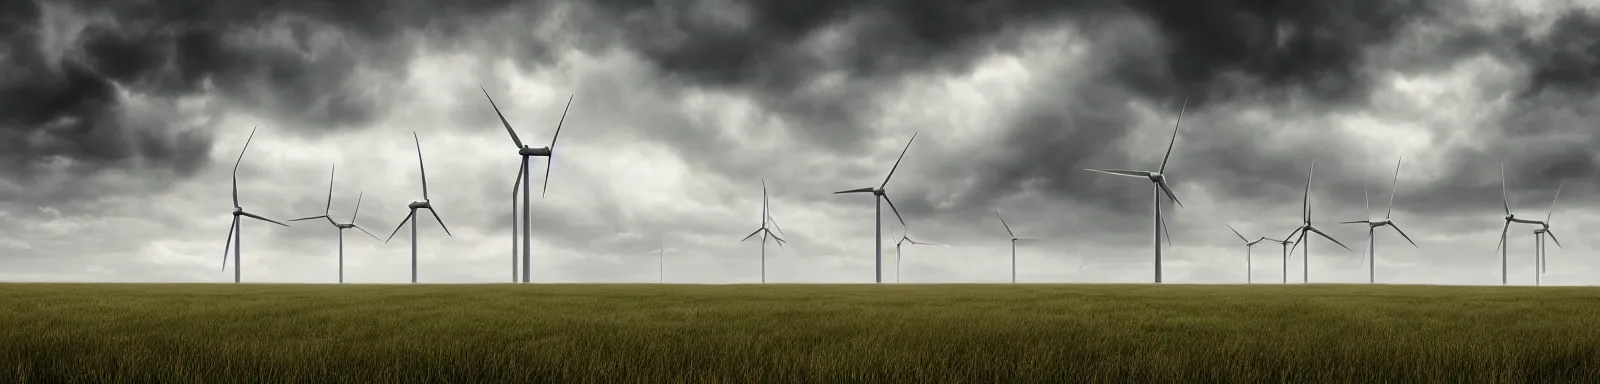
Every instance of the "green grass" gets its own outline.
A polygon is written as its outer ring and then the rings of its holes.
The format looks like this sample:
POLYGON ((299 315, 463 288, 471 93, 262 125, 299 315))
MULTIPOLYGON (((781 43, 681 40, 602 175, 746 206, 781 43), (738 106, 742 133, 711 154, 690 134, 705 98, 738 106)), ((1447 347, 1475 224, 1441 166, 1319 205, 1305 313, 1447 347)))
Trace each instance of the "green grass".
POLYGON ((768 285, 764 286, 602 285, 497 285, 417 286, 0 284, 0 382, 8 375, 26 383, 101 382, 602 383, 1093 383, 1519 383, 1600 382, 1600 289, 1388 286, 996 285, 768 285))

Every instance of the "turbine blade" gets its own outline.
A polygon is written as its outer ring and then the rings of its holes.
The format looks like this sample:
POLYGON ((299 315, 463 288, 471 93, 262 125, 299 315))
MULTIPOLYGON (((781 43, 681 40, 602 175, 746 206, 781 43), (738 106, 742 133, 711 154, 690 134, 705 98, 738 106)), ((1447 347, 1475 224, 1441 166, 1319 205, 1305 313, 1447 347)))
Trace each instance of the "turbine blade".
POLYGON ((1249 242, 1249 240, 1247 239, 1235 229, 1228 224, 1225 224, 1230 230, 1231 231, 1237 235, 1242 241, 1249 242))
POLYGON ((352 224, 352 227, 357 229, 364 233, 368 234, 368 235, 376 240, 383 240, 376 237, 376 236, 369 232, 365 229, 357 225, 352 224))
POLYGON ((1508 195, 1506 178, 1505 173, 1505 165, 1503 161, 1501 165, 1502 181, 1502 188, 1503 206, 1507 215, 1511 215, 1511 211, 1509 209, 1509 199, 1508 195))
POLYGON ((1167 221, 1165 216, 1163 216, 1160 221, 1164 234, 1165 232, 1167 242, 1169 246, 1173 245, 1171 240, 1172 236, 1170 233, 1170 230, 1167 225, 1167 221))
POLYGON ((325 215, 321 215, 317 216, 309 217, 293 219, 289 220, 290 222, 299 221, 309 220, 319 218, 326 218, 329 216, 325 215))
POLYGON ((1136 177, 1147 178, 1150 176, 1150 172, 1144 171, 1113 169, 1084 169, 1089 171, 1121 176, 1136 177))
POLYGON ((1554 235, 1553 231, 1547 230, 1546 229, 1546 234, 1550 236, 1550 237, 1555 243, 1558 247, 1564 249, 1564 248, 1559 241, 1559 239, 1554 235))
POLYGON ((1505 245, 1507 239, 1507 235, 1509 227, 1512 222, 1508 221, 1503 225, 1502 234, 1499 239, 1497 246, 1494 251, 1494 253, 1499 253, 1501 248, 1505 245))
POLYGON ((394 230, 389 237, 384 240, 385 243, 389 242, 398 231, 404 226, 406 222, 413 219, 415 215, 415 210, 413 209, 397 226, 394 230))
POLYGON ((420 147, 420 140, 415 132, 413 131, 419 160, 419 169, 421 178, 421 182, 424 198, 424 200, 429 200, 426 178, 425 167, 423 160, 422 151, 420 147))
POLYGON ((328 194, 324 215, 330 214, 331 210, 331 204, 333 192, 334 182, 334 173, 336 170, 336 164, 334 164, 330 171, 330 185, 328 190, 328 194))
POLYGON ((260 216, 247 212, 241 212, 241 215, 268 222, 276 224, 285 227, 289 227, 289 225, 260 216))
POLYGON ((910 139, 892 168, 879 188, 884 188, 892 177, 892 176, 908 150, 918 133, 919 132, 914 132, 913 136, 910 139))
POLYGON ((883 194, 882 197, 886 203, 890 206, 892 211, 895 215, 897 219, 902 225, 903 227, 907 225, 898 211, 897 208, 887 194, 883 194))
POLYGON ((1391 187, 1391 197, 1385 217, 1386 221, 1391 218, 1394 200, 1397 189, 1398 174, 1400 170, 1401 163, 1403 160, 1403 156, 1397 160, 1396 172, 1395 170, 1391 187))
POLYGON ((1559 198, 1560 191, 1564 186, 1564 180, 1558 184, 1558 188, 1552 200, 1551 206, 1547 212, 1547 218, 1545 222, 1547 224, 1549 224, 1553 215, 1553 210, 1559 198))
POLYGON ((1313 227, 1309 228, 1310 231, 1319 235, 1339 245, 1348 251, 1354 251, 1346 246, 1341 242, 1335 239, 1323 232, 1313 227))
POLYGON ((762 230, 758 228, 754 231, 750 233, 747 237, 741 239, 741 242, 746 241, 758 234, 760 234, 762 230))
POLYGON ((1289 250, 1288 253, 1292 254, 1295 249, 1297 248, 1299 243, 1303 241, 1306 237, 1304 230, 1299 230, 1295 231, 1300 235, 1296 237, 1289 250))
POLYGON ((513 185, 514 185, 512 193, 514 209, 515 209, 515 198, 520 189, 520 185, 522 181, 522 176, 526 168, 527 164, 527 158, 523 158, 520 165, 518 170, 517 170, 513 185))
POLYGON ((1176 138, 1179 130, 1179 126, 1181 123, 1181 119, 1186 109, 1188 97, 1186 97, 1180 110, 1180 113, 1175 123, 1173 133, 1167 150, 1160 168, 1159 167, 1158 172, 1164 172, 1170 158, 1173 149, 1175 145, 1176 138))
POLYGON ((524 145, 507 120, 484 88, 480 83, 480 88, 488 99, 506 130, 510 135, 518 149, 522 148, 524 145))
POLYGON ((546 157, 546 170, 544 175, 542 189, 541 194, 541 198, 547 197, 548 188, 548 184, 551 172, 553 165, 553 160, 554 156, 552 151, 552 156, 546 157))
POLYGON ((862 193, 871 192, 875 189, 871 187, 863 188, 842 191, 834 192, 834 194, 855 193, 862 193))
POLYGON ((436 220, 436 221, 447 234, 448 237, 453 237, 453 235, 448 229, 448 228, 437 213, 436 209, 430 207, 428 210, 436 220))
POLYGON ((768 212, 768 204, 769 202, 767 192, 767 188, 764 179, 761 179, 762 189, 762 214, 763 226, 765 225, 769 216, 768 212))
POLYGON ((773 226, 773 228, 777 229, 778 233, 786 235, 779 224, 769 215, 767 219, 773 226))
POLYGON ((237 226, 238 222, 237 220, 230 220, 230 229, 228 235, 227 241, 225 243, 225 248, 223 258, 222 270, 225 271, 226 269, 227 260, 232 244, 234 232, 237 226))
POLYGON ((364 197, 364 191, 358 193, 358 200, 355 206, 350 223, 354 225, 359 213, 359 209, 361 205, 362 200, 364 197))
POLYGON ((1365 205, 1364 216, 1366 216, 1370 219, 1371 215, 1370 214, 1370 189, 1363 187, 1364 195, 1364 203, 1365 205))
POLYGON ((258 127, 253 127, 251 132, 247 138, 245 145, 243 146, 239 155, 232 173, 233 183, 233 200, 235 208, 239 207, 238 189, 237 182, 237 173, 243 157, 248 148, 249 145, 253 139, 254 132, 255 134, 258 127))
POLYGON ((1389 226, 1395 229, 1398 233, 1415 247, 1420 248, 1401 228, 1396 224, 1391 223, 1389 226))
POLYGON ((569 99, 564 108, 563 113, 560 119, 556 130, 552 137, 550 147, 552 154, 553 154, 559 134, 564 123, 565 117, 570 109, 570 106, 575 94, 569 95, 569 99))
POLYGON ((764 230, 771 238, 775 240, 780 247, 784 247, 787 242, 786 240, 773 233, 769 230, 764 230))
POLYGON ((1315 159, 1314 156, 1311 160, 1311 164, 1308 170, 1308 177, 1303 197, 1303 218, 1305 223, 1310 223, 1311 217, 1309 203, 1309 193, 1314 173, 1314 167, 1315 159))
POLYGON ((995 213, 1006 230, 1009 236, 1016 237, 1014 233, 1009 227, 1009 226, 1003 218, 998 210, 996 210, 995 213))
POLYGON ((1159 188, 1176 204, 1181 207, 1182 205, 1181 201, 1178 199, 1169 187, 1167 183, 1163 180, 1156 183, 1159 188))

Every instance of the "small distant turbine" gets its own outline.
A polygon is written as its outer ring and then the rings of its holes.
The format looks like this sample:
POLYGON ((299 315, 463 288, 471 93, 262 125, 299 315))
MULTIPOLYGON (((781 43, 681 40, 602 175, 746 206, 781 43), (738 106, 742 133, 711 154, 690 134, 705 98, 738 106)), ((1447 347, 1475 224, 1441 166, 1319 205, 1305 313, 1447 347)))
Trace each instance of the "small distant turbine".
POLYGON ((895 282, 900 284, 901 249, 903 244, 908 243, 915 245, 923 245, 947 247, 947 245, 923 242, 916 241, 908 237, 908 227, 902 231, 902 236, 895 244, 895 282))
POLYGON ((1552 200, 1551 208, 1547 213, 1547 217, 1545 221, 1540 222, 1541 228, 1535 230, 1536 240, 1536 285, 1542 285, 1542 276, 1547 270, 1547 262, 1546 257, 1547 249, 1544 242, 1546 234, 1560 248, 1564 248, 1550 229, 1549 224, 1552 218, 1555 205, 1559 198, 1559 194, 1564 184, 1564 179, 1558 186, 1555 196, 1552 200))
POLYGON ((664 237, 660 243, 658 250, 649 251, 649 253, 658 253, 658 284, 664 284, 664 256, 665 252, 672 251, 664 247, 664 237))
POLYGON ((879 187, 870 187, 834 192, 834 194, 857 193, 871 193, 875 195, 876 212, 875 217, 875 283, 882 283, 882 216, 882 203, 887 202, 897 218, 904 227, 905 222, 886 193, 886 186, 917 135, 915 132, 884 180, 879 187))
POLYGON ((1342 243, 1314 227, 1312 223, 1312 212, 1309 202, 1309 193, 1314 172, 1314 159, 1313 157, 1308 175, 1303 203, 1303 220, 1302 225, 1297 228, 1288 236, 1293 239, 1297 233, 1299 235, 1290 248, 1291 251, 1302 242, 1307 245, 1303 250, 1303 282, 1309 283, 1309 243, 1307 240, 1309 233, 1315 233, 1330 241, 1334 242, 1348 251, 1353 251, 1342 243))
POLYGON ((445 224, 439 216, 429 200, 426 179, 425 167, 420 146, 420 140, 414 131, 414 135, 419 161, 419 171, 423 195, 423 199, 408 204, 409 213, 384 242, 387 243, 408 221, 412 224, 411 283, 417 283, 417 249, 419 240, 417 236, 417 222, 421 220, 416 218, 417 209, 426 209, 432 214, 448 236, 453 237, 445 224))
POLYGON ((1506 216, 1504 217, 1505 223, 1502 230, 1502 234, 1496 248, 1502 255, 1502 285, 1506 285, 1508 280, 1507 258, 1509 245, 1507 242, 1509 227, 1512 223, 1531 224, 1544 226, 1546 224, 1538 221, 1515 218, 1509 207, 1509 198, 1505 173, 1505 166, 1503 161, 1501 165, 1502 181, 1502 188, 1503 206, 1506 216))
POLYGON ((253 134, 257 131, 253 128, 237 160, 233 171, 232 182, 232 199, 234 207, 232 214, 233 218, 230 230, 230 235, 225 246, 222 270, 226 270, 228 252, 231 244, 232 253, 235 259, 234 278, 235 283, 240 283, 240 265, 242 261, 242 229, 240 217, 247 217, 288 227, 289 225, 254 214, 245 211, 240 207, 237 178, 237 172, 245 152, 248 148, 249 143, 253 140, 253 134))
POLYGON ((364 196, 364 192, 358 194, 358 198, 350 223, 339 223, 331 219, 331 206, 333 186, 334 179, 333 174, 336 169, 336 164, 333 170, 330 170, 330 184, 327 202, 325 206, 325 211, 323 215, 294 219, 289 221, 299 221, 310 220, 320 218, 324 219, 338 230, 338 280, 340 284, 344 284, 343 275, 344 254, 343 249, 344 242, 343 237, 344 230, 353 228, 359 230, 377 240, 376 236, 355 224, 361 201, 364 196))
POLYGON ((1386 226, 1391 227, 1410 243, 1415 247, 1418 247, 1416 243, 1391 220, 1392 211, 1398 176, 1401 162, 1397 161, 1397 165, 1394 180, 1391 187, 1391 197, 1388 209, 1384 218, 1376 221, 1370 219, 1370 201, 1364 189, 1364 199, 1366 199, 1368 220, 1340 222, 1346 224, 1362 223, 1369 225, 1368 238, 1367 240, 1369 245, 1368 250, 1369 284, 1375 283, 1375 256, 1374 233, 1376 228, 1386 226))
MULTIPOLYGON (((1146 178, 1152 183, 1154 194, 1154 216, 1153 223, 1155 275, 1154 279, 1155 283, 1162 283, 1162 275, 1161 233, 1165 225, 1161 213, 1161 197, 1164 193, 1174 203, 1181 207, 1182 205, 1171 189, 1166 181, 1164 173, 1171 156, 1175 143, 1182 117, 1185 111, 1188 99, 1186 97, 1180 110, 1168 148, 1161 164, 1157 171, 1153 172, 1147 171, 1111 169, 1085 169, 1089 171, 1124 176, 1146 178)), ((1169 238, 1168 243, 1172 243, 1169 238)))
POLYGON ((1263 238, 1253 241, 1247 239, 1229 224, 1224 224, 1244 242, 1247 249, 1247 284, 1252 284, 1252 274, 1253 270, 1252 266, 1253 254, 1253 246, 1267 239, 1263 238))
POLYGON ((778 228, 776 221, 771 218, 766 185, 763 178, 762 183, 763 197, 761 226, 745 238, 740 242, 746 241, 758 234, 762 235, 761 240, 761 281, 764 285, 766 281, 766 272, 765 245, 769 236, 776 241, 781 248, 787 242, 782 238, 772 232, 768 228, 768 224, 771 223, 773 228, 777 228, 779 233, 782 233, 781 228, 778 228))
POLYGON ((1046 240, 1038 238, 1028 238, 1018 237, 1004 220, 999 211, 994 211, 1010 237, 1011 249, 1011 283, 1015 285, 1017 278, 1017 257, 1016 248, 1018 242, 1036 242, 1046 240))

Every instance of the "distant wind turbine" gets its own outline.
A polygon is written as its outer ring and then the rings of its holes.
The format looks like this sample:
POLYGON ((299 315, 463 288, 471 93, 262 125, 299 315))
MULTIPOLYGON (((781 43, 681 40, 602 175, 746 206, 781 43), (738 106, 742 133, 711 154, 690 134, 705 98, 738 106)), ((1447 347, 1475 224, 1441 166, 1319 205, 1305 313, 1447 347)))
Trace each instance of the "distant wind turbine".
POLYGON ((1513 223, 1531 224, 1545 226, 1544 222, 1516 218, 1509 208, 1509 198, 1505 173, 1505 164, 1501 162, 1503 207, 1506 214, 1504 218, 1505 222, 1499 242, 1496 250, 1502 253, 1502 285, 1506 285, 1508 279, 1507 258, 1509 245, 1507 241, 1509 226, 1513 223))
POLYGON ((1108 169, 1085 169, 1089 171, 1123 176, 1147 178, 1152 183, 1154 192, 1154 216, 1153 223, 1155 274, 1154 279, 1155 283, 1162 283, 1162 275, 1161 234, 1164 224, 1161 213, 1161 197, 1163 193, 1176 204, 1182 206, 1179 200, 1172 191, 1165 178, 1164 172, 1172 154, 1182 117, 1186 109, 1188 98, 1185 99, 1179 113, 1169 145, 1160 167, 1156 172, 1132 170, 1108 169))
POLYGON ((364 192, 358 194, 358 198, 350 223, 339 223, 331 219, 331 205, 334 179, 333 176, 336 165, 330 171, 330 184, 327 202, 324 213, 322 215, 289 220, 292 221, 299 221, 310 220, 320 218, 324 219, 338 230, 338 280, 340 284, 344 283, 343 274, 344 255, 343 248, 344 243, 343 238, 344 230, 352 228, 357 229, 377 240, 376 236, 355 224, 361 202, 364 192))
POLYGON ((882 203, 887 202, 903 227, 905 222, 887 194, 885 189, 887 184, 916 137, 918 133, 914 133, 901 154, 882 183, 877 187, 869 187, 836 192, 833 194, 858 193, 871 193, 875 195, 876 212, 875 217, 875 283, 882 283, 882 252, 883 248, 882 241, 882 203))
POLYGON ((779 233, 783 233, 780 227, 779 229, 776 222, 770 215, 769 204, 766 185, 763 178, 762 183, 763 196, 762 207, 762 218, 760 227, 745 238, 740 241, 746 241, 758 234, 762 235, 761 240, 761 281, 764 285, 766 281, 766 272, 765 245, 769 236, 774 239, 781 248, 786 242, 783 238, 772 232, 768 227, 769 222, 773 225, 773 228, 777 228, 779 233))
POLYGON ((903 243, 909 243, 913 245, 923 245, 947 247, 947 245, 923 242, 921 242, 911 239, 908 235, 909 229, 905 228, 902 232, 902 236, 895 244, 895 265, 896 283, 900 283, 901 250, 903 243))
POLYGON ((1016 246, 1019 241, 1026 242, 1035 242, 1045 240, 1038 238, 1028 238, 1018 237, 1004 220, 998 209, 995 213, 1010 237, 1009 239, 1011 246, 1011 283, 1015 285, 1017 275, 1016 271, 1017 263, 1017 259, 1016 246))
POLYGON ((1306 246, 1303 250, 1303 282, 1309 283, 1309 250, 1308 233, 1315 233, 1339 245, 1348 251, 1353 251, 1342 243, 1314 227, 1312 223, 1312 212, 1309 202, 1309 193, 1314 172, 1314 157, 1308 172, 1308 177, 1303 202, 1303 220, 1302 225, 1296 228, 1288 237, 1293 238, 1298 234, 1298 237, 1290 248, 1291 253, 1295 246, 1305 242, 1306 246))
MULTIPOLYGON (((512 195, 513 225, 513 253, 515 253, 516 232, 517 228, 515 222, 517 183, 521 183, 522 195, 522 242, 523 246, 522 259, 522 283, 528 283, 531 275, 531 221, 530 204, 531 178, 528 164, 531 157, 547 157, 547 164, 541 198, 547 193, 549 177, 553 160, 553 155, 557 140, 574 95, 571 94, 548 147, 531 147, 523 143, 485 89, 480 85, 483 92, 516 146, 521 159, 512 195)), ((515 283, 515 261, 513 261, 513 279, 515 283)))
POLYGON ((1555 205, 1559 198, 1559 194, 1564 184, 1564 179, 1558 186, 1555 196, 1552 200, 1551 208, 1547 213, 1547 217, 1545 221, 1540 222, 1541 228, 1535 230, 1536 240, 1536 285, 1542 285, 1542 276, 1547 270, 1547 262, 1546 258, 1547 248, 1544 241, 1546 234, 1560 248, 1564 248, 1550 229, 1549 223, 1551 222, 1555 205))
POLYGON ((664 284, 664 256, 665 252, 672 251, 664 247, 664 238, 662 238, 658 250, 649 251, 649 253, 658 253, 658 284, 664 284))
POLYGON ((417 223, 420 219, 415 218, 418 209, 426 209, 432 214, 448 236, 453 237, 445 224, 439 216, 429 200, 425 169, 420 144, 420 140, 414 131, 414 135, 419 161, 419 172, 424 199, 408 204, 409 213, 384 242, 387 243, 409 221, 412 225, 412 233, 411 240, 412 244, 411 263, 411 283, 417 283, 417 249, 419 240, 417 236, 417 223))
POLYGON ((1252 275, 1253 269, 1252 265, 1253 259, 1253 246, 1265 240, 1265 237, 1252 241, 1247 239, 1230 225, 1224 224, 1244 242, 1247 249, 1247 284, 1252 284, 1252 275))
MULTIPOLYGON (((1367 207, 1366 214, 1369 218, 1365 220, 1340 222, 1346 224, 1363 223, 1369 226, 1367 242, 1369 246, 1368 253, 1369 283, 1375 283, 1375 241, 1374 237, 1375 229, 1380 227, 1387 226, 1392 228, 1415 247, 1418 247, 1416 243, 1391 220, 1392 211, 1394 203, 1394 199, 1400 167, 1400 161, 1397 160, 1397 165, 1394 178, 1391 187, 1391 197, 1388 209, 1384 218, 1376 221, 1370 219, 1370 200, 1366 201, 1367 207)), ((1370 199, 1366 195, 1366 191, 1364 189, 1364 199, 1370 199)))
POLYGON ((235 284, 240 282, 240 265, 242 261, 242 229, 240 217, 247 217, 288 227, 286 224, 244 211, 240 205, 238 191, 237 172, 245 152, 257 129, 253 128, 237 160, 233 171, 232 182, 232 199, 234 207, 232 213, 233 217, 228 240, 225 247, 222 270, 226 270, 228 252, 231 244, 233 257, 235 258, 234 279, 235 284))

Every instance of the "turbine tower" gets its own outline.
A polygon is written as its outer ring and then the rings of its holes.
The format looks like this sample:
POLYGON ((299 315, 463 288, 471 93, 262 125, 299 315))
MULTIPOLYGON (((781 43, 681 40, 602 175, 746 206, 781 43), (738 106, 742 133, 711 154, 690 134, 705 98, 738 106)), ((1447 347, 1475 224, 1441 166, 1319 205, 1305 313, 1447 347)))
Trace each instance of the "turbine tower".
POLYGON ((331 204, 332 198, 335 166, 330 171, 330 184, 327 202, 324 213, 322 215, 289 220, 292 221, 299 221, 310 220, 320 218, 324 219, 338 230, 338 282, 343 285, 344 257, 343 247, 344 243, 343 236, 344 230, 353 228, 359 230, 377 240, 376 236, 355 224, 361 201, 364 196, 364 192, 358 194, 358 198, 350 223, 339 223, 331 219, 331 204))
POLYGON ((513 227, 513 282, 515 282, 515 255, 517 228, 515 223, 517 184, 521 183, 522 195, 522 275, 521 282, 528 283, 531 275, 531 233, 530 229, 531 219, 530 205, 531 178, 528 164, 531 157, 541 156, 548 158, 541 198, 547 191, 554 149, 567 112, 575 95, 570 95, 549 146, 545 147, 531 147, 523 143, 485 89, 480 85, 483 92, 516 146, 521 159, 512 195, 513 227))
POLYGON ((766 186, 763 178, 762 183, 763 197, 761 226, 745 238, 740 242, 746 241, 758 234, 762 234, 761 241, 761 282, 764 284, 766 280, 765 244, 769 236, 776 241, 782 247, 786 242, 783 238, 773 233, 768 228, 768 222, 782 234, 781 228, 778 228, 776 221, 770 215, 766 186))
MULTIPOLYGON (((1385 217, 1381 220, 1371 220, 1370 215, 1370 200, 1366 200, 1368 220, 1340 222, 1343 224, 1349 224, 1360 223, 1367 224, 1369 228, 1367 241, 1369 246, 1368 253, 1369 279, 1369 284, 1375 283, 1375 251, 1374 236, 1376 228, 1387 226, 1392 228, 1415 247, 1418 247, 1416 243, 1391 220, 1393 204, 1396 190, 1398 175, 1400 168, 1400 160, 1397 160, 1397 165, 1394 178, 1391 187, 1391 199, 1385 217)), ((1364 189, 1364 199, 1369 199, 1367 195, 1364 189)))
POLYGON ((1161 213, 1161 197, 1163 193, 1174 203, 1181 207, 1182 205, 1171 189, 1166 181, 1164 173, 1174 147, 1182 116, 1185 112, 1188 99, 1186 97, 1179 113, 1169 145, 1160 167, 1156 172, 1132 170, 1108 169, 1085 169, 1089 171, 1123 176, 1147 178, 1153 184, 1154 196, 1154 217, 1153 224, 1155 273, 1154 278, 1155 283, 1162 283, 1161 231, 1164 224, 1161 213))
POLYGON ((1509 208, 1509 198, 1505 173, 1505 164, 1501 162, 1503 207, 1506 215, 1501 237, 1496 249, 1502 254, 1502 285, 1506 285, 1508 278, 1507 260, 1509 244, 1507 242, 1509 227, 1512 223, 1530 224, 1544 226, 1544 222, 1516 218, 1509 208))
POLYGON ((233 170, 232 185, 233 217, 229 237, 225 245, 225 249, 222 270, 226 270, 228 252, 231 245, 232 253, 235 259, 234 282, 239 284, 241 275, 240 271, 242 244, 242 234, 241 217, 247 217, 288 227, 289 225, 247 212, 240 206, 238 190, 237 172, 243 156, 257 129, 253 128, 237 160, 233 170))
POLYGON ((946 245, 923 242, 916 241, 908 237, 909 228, 903 228, 902 237, 895 243, 896 249, 895 258, 896 284, 900 283, 900 271, 901 249, 903 244, 908 243, 915 245, 946 246, 946 245))
POLYGON ((1036 238, 1026 238, 1018 237, 1004 220, 998 209, 995 213, 1010 237, 1011 249, 1011 283, 1016 284, 1016 268, 1017 264, 1016 259, 1016 246, 1019 241, 1024 241, 1029 242, 1043 240, 1036 238))
POLYGON ((1312 224, 1312 212, 1309 202, 1309 194, 1312 178, 1314 174, 1314 157, 1308 172, 1308 179, 1303 199, 1303 217, 1302 225, 1296 228, 1288 237, 1295 238, 1298 233, 1298 237, 1290 247, 1291 252, 1298 244, 1304 243, 1308 246, 1303 249, 1303 283, 1309 283, 1309 250, 1308 233, 1315 233, 1339 245, 1348 251, 1353 251, 1342 243, 1316 228, 1312 224))
POLYGON ((1547 248, 1544 241, 1546 234, 1560 248, 1564 248, 1550 229, 1549 224, 1553 215, 1553 210, 1556 203, 1559 198, 1559 194, 1564 184, 1564 179, 1559 185, 1545 221, 1540 222, 1541 228, 1535 230, 1536 240, 1536 285, 1542 285, 1542 276, 1547 270, 1546 252, 1547 248))
POLYGON ((905 227, 905 222, 887 194, 885 189, 887 184, 916 137, 918 133, 914 133, 899 157, 884 180, 879 187, 870 187, 834 192, 834 194, 857 193, 871 193, 875 195, 875 279, 875 283, 882 283, 882 238, 881 234, 882 224, 882 203, 887 202, 901 224, 905 227))
POLYGON ((448 236, 453 237, 445 224, 439 216, 429 200, 425 171, 420 144, 420 140, 414 131, 414 139, 416 144, 419 161, 419 171, 423 195, 423 199, 408 204, 409 213, 384 242, 389 242, 393 237, 407 222, 411 222, 411 249, 411 283, 417 283, 417 249, 418 245, 417 230, 417 222, 421 220, 416 218, 417 209, 425 209, 430 212, 448 236))
POLYGON ((1247 248, 1247 284, 1252 284, 1253 260, 1253 246, 1263 241, 1268 240, 1264 237, 1253 241, 1247 239, 1229 224, 1224 224, 1243 241, 1244 241, 1247 248))

